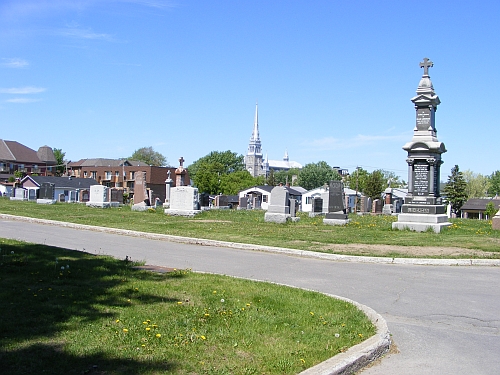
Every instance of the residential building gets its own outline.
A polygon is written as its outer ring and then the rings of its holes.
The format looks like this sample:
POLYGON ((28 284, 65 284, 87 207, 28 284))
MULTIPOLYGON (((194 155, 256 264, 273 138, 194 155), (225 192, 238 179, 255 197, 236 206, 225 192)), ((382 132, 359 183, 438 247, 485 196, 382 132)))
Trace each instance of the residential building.
MULTIPOLYGON (((125 192, 129 192, 133 196, 135 179, 135 173, 141 171, 146 173, 146 187, 153 191, 153 199, 157 197, 163 202, 165 200, 166 192, 165 182, 168 177, 169 170, 173 183, 172 187, 177 185, 175 175, 176 168, 172 167, 165 167, 151 166, 141 161, 114 159, 94 158, 96 159, 82 159, 76 162, 72 162, 68 163, 68 175, 83 178, 93 178, 100 184, 111 187, 123 188, 125 192)), ((188 170, 183 177, 183 185, 190 185, 190 180, 188 170)))
MULTIPOLYGON (((256 186, 240 191, 238 195, 241 198, 247 197, 253 209, 260 209, 267 210, 269 206, 270 200, 270 195, 272 190, 275 186, 265 185, 256 186)), ((290 199, 296 199, 299 205, 302 199, 302 193, 304 189, 300 187, 293 187, 285 186, 285 187, 289 194, 290 199)))
POLYGON ((51 176, 55 175, 55 167, 57 163, 52 149, 48 146, 42 146, 36 151, 16 141, 0 140, 0 180, 7 180, 11 177, 13 177, 15 172, 20 172, 24 175, 30 175, 51 176))
POLYGON ((496 196, 493 198, 476 198, 467 200, 464 204, 460 209, 462 218, 477 219, 493 219, 488 217, 485 213, 487 204, 490 202, 494 204, 495 209, 500 209, 500 197, 496 196))

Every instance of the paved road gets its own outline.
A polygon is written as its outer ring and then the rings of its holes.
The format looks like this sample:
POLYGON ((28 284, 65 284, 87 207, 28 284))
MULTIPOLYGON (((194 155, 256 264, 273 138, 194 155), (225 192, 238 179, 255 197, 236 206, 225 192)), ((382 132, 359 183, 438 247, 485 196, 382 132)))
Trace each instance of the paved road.
POLYGON ((179 268, 191 268, 196 271, 210 272, 287 284, 343 296, 369 306, 384 316, 393 335, 393 339, 400 352, 386 357, 378 364, 363 371, 363 375, 384 374, 441 374, 500 375, 500 267, 477 267, 394 265, 338 262, 253 251, 183 244, 30 223, 2 220, 0 224, 0 237, 17 239, 95 253, 109 254, 119 258, 131 257, 135 260, 145 260, 148 264, 179 268))

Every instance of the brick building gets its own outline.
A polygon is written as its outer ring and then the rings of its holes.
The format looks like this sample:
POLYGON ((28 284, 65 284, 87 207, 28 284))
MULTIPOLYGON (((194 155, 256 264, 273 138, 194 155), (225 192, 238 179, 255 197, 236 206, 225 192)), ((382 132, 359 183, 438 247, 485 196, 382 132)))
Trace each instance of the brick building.
POLYGON ((48 146, 42 146, 36 151, 16 141, 9 141, 0 139, 0 180, 7 180, 11 177, 13 177, 15 172, 20 172, 24 175, 54 176, 56 171, 55 167, 57 163, 52 149, 48 146))
MULTIPOLYGON (((165 182, 168 177, 168 172, 170 171, 173 182, 172 186, 176 186, 175 172, 176 168, 172 167, 163 167, 151 166, 141 161, 97 158, 98 159, 82 159, 76 162, 72 162, 68 163, 68 175, 81 178, 94 178, 99 184, 111 187, 124 188, 124 191, 133 195, 135 179, 135 173, 141 171, 146 172, 146 187, 153 191, 154 197, 158 197, 163 203, 166 193, 165 182)), ((186 173, 183 177, 183 185, 188 186, 190 183, 189 173, 186 173)))

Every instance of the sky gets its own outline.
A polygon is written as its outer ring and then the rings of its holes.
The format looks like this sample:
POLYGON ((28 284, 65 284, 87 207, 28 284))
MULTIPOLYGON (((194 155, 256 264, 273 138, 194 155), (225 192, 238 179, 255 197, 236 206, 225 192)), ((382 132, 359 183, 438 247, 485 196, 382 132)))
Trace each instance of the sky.
POLYGON ((260 137, 263 151, 271 159, 280 160, 287 150, 290 158, 304 165, 321 161, 352 171, 358 166, 367 170, 386 169, 407 180, 406 152, 402 148, 412 137, 415 120, 414 97, 423 71, 418 64, 427 56, 435 65, 428 70, 435 90, 441 101, 436 114, 437 137, 448 149, 442 156, 441 179, 446 180, 453 166, 487 175, 500 168, 497 152, 499 142, 500 64, 500 1, 396 1, 198 0, 1 0, 0 5, 0 139, 17 141, 35 150, 44 145, 63 150, 70 161, 86 158, 125 158, 141 147, 152 147, 166 157, 170 165, 177 166, 179 157, 184 156, 186 166, 213 151, 227 151, 246 154, 253 127, 255 107, 258 101, 260 137))

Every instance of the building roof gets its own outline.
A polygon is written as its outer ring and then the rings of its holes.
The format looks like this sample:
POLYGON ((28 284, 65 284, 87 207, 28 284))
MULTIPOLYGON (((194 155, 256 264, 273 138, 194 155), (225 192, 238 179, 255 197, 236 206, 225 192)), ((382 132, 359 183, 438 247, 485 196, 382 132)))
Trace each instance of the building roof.
POLYGON ((82 159, 76 162, 70 162, 67 167, 120 167, 124 164, 126 166, 149 166, 148 164, 141 161, 133 160, 112 159, 102 158, 93 158, 89 159, 82 159))
POLYGON ((294 161, 276 160, 267 160, 268 166, 269 164, 269 169, 286 169, 288 170, 294 168, 302 169, 302 165, 299 163, 294 161))
MULTIPOLYGON (((272 189, 276 186, 266 185, 259 185, 261 186, 256 186, 242 190, 240 193, 244 191, 246 191, 250 192, 258 189, 271 193, 272 189)), ((291 187, 283 186, 289 193, 289 194, 297 196, 301 196, 303 188, 299 187, 291 187)))
POLYGON ((493 203, 496 209, 500 209, 500 199, 498 198, 489 198, 485 199, 477 198, 473 198, 475 199, 470 199, 459 209, 462 211, 485 211, 486 209, 487 204, 491 202, 493 203))
MULTIPOLYGON (((24 163, 31 163, 33 164, 46 163, 47 161, 55 163, 55 158, 52 160, 42 160, 39 156, 36 151, 16 141, 12 141, 0 140, 0 160, 8 161, 12 161, 24 163)), ((45 152, 41 154, 49 158, 47 154, 49 153, 45 152)))
POLYGON ((39 187, 43 183, 53 183, 56 188, 63 189, 89 189, 93 185, 98 185, 98 183, 95 179, 89 178, 60 177, 50 176, 25 176, 21 181, 22 183, 28 179, 30 179, 36 183, 39 187))

